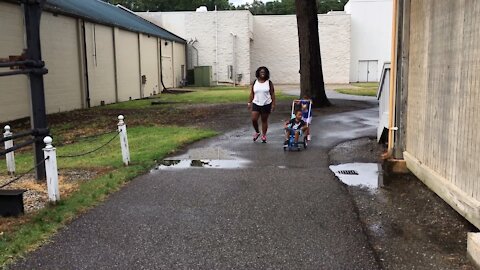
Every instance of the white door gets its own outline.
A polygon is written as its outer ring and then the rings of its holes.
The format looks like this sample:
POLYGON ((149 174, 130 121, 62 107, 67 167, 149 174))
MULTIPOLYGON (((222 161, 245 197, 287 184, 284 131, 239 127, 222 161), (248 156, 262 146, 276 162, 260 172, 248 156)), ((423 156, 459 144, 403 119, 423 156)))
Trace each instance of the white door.
POLYGON ((358 82, 367 82, 368 80, 368 61, 359 61, 358 68, 358 82))
POLYGON ((368 78, 367 82, 378 82, 378 61, 368 61, 368 78))
POLYGON ((358 81, 361 82, 378 82, 378 61, 376 60, 361 60, 359 61, 358 70, 359 74, 358 75, 358 81))

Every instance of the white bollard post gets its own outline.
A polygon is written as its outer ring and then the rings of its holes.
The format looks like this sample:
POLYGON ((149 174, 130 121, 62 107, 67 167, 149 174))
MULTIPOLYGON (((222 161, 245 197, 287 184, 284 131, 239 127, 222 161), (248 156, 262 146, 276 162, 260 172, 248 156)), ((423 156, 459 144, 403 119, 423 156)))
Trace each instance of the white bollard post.
POLYGON ((46 173, 47 181, 48 196, 50 202, 56 202, 60 200, 60 195, 58 181, 57 159, 56 158, 56 148, 52 146, 52 137, 46 136, 43 141, 46 145, 43 150, 44 152, 46 173))
MULTIPOLYGON (((15 174, 15 164, 14 153, 13 151, 11 152, 6 154, 6 158, 7 170, 9 174, 15 174)), ((5 131, 3 134, 4 138, 10 137, 14 134, 10 131, 11 129, 9 125, 7 125, 4 127, 5 131)), ((5 150, 9 148, 13 147, 14 143, 13 140, 9 140, 4 142, 5 148, 5 150)))
POLYGON ((118 118, 119 121, 117 125, 119 134, 121 147, 123 162, 126 166, 128 166, 130 162, 130 158, 128 141, 126 124, 125 124, 123 115, 119 115, 118 118))

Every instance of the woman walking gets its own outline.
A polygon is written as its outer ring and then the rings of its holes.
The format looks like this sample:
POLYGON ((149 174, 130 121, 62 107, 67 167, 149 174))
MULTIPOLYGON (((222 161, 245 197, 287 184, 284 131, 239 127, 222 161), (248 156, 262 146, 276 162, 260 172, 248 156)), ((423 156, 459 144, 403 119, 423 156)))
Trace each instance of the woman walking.
POLYGON ((255 74, 257 79, 252 83, 248 106, 251 111, 252 124, 255 130, 253 137, 253 141, 257 141, 260 136, 263 143, 267 143, 267 138, 266 136, 268 128, 268 120, 270 113, 274 111, 275 107, 275 94, 274 87, 273 83, 269 80, 270 76, 268 68, 262 66, 258 68, 255 74), (258 120, 261 117, 262 125, 262 133, 260 134, 258 120))

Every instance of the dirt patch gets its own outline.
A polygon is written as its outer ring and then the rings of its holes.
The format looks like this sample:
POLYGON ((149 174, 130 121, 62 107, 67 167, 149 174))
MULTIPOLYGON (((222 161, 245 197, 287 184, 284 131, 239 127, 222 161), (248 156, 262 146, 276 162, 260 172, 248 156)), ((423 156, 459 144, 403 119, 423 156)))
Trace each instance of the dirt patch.
MULTIPOLYGON (((3 189, 26 189, 27 191, 23 194, 24 202, 24 207, 26 215, 20 217, 8 218, 2 218, 2 222, 0 222, 0 233, 11 229, 13 225, 18 225, 23 223, 28 220, 31 216, 30 214, 34 213, 43 208, 48 204, 48 195, 46 182, 36 182, 34 174, 28 174, 3 189)), ((91 180, 108 171, 106 170, 59 170, 59 187, 63 198, 67 197, 74 192, 77 191, 79 186, 82 182, 91 180)), ((0 175, 0 186, 10 181, 13 177, 2 175, 0 175)))
MULTIPOLYGON (((382 188, 373 193, 369 190, 357 187, 347 187, 358 208, 360 218, 364 224, 371 243, 384 269, 475 269, 466 256, 466 237, 468 232, 476 231, 476 229, 413 175, 396 175, 389 186, 382 188)), ((377 144, 375 139, 362 138, 358 140, 342 143, 331 150, 329 154, 330 163, 335 164, 355 162, 377 162, 379 155, 383 150, 382 146, 377 144)))

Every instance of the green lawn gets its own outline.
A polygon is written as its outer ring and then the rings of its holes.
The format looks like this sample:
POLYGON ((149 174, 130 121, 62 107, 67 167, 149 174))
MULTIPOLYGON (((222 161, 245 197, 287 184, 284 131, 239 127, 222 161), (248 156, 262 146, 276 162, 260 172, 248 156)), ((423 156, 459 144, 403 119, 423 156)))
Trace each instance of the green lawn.
POLYGON ((355 87, 349 88, 343 88, 335 89, 335 91, 339 92, 339 93, 351 95, 366 96, 376 96, 377 94, 378 87, 378 83, 352 83, 351 85, 355 87))
MULTIPOLYGON (((247 103, 250 92, 249 87, 213 87, 211 88, 193 88, 193 92, 181 94, 169 94, 167 93, 158 95, 150 98, 138 100, 129 101, 108 105, 102 108, 113 109, 140 109, 154 106, 151 102, 179 103, 184 104, 214 104, 237 103, 247 103)), ((280 92, 276 92, 276 97, 279 101, 292 99, 292 97, 284 95, 280 92)))

